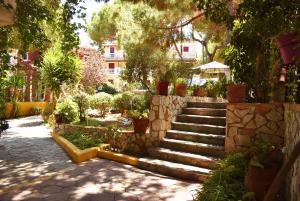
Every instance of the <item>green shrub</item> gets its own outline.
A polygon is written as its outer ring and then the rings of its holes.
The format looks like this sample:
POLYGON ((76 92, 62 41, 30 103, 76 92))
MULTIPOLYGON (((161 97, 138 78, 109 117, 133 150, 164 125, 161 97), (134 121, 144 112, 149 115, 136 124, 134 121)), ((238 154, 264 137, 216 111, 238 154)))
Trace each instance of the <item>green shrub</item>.
POLYGON ((206 95, 209 97, 213 97, 215 98, 217 97, 226 98, 226 95, 227 91, 226 87, 228 83, 226 77, 222 77, 217 81, 213 81, 211 80, 207 81, 203 87, 204 87, 206 91, 206 95))
POLYGON ((205 84, 204 86, 206 91, 206 95, 209 97, 213 97, 216 98, 218 94, 218 91, 216 85, 214 81, 208 80, 205 84))
POLYGON ((40 115, 42 112, 42 108, 40 107, 31 107, 29 113, 30 111, 30 115, 40 115))
POLYGON ((243 195, 245 194, 244 185, 244 181, 246 166, 247 162, 243 154, 239 153, 229 154, 218 164, 218 168, 214 171, 211 177, 204 183, 202 188, 196 193, 195 201, 239 201, 244 200, 243 195))
POLYGON ((101 85, 103 86, 98 87, 98 92, 103 92, 113 95, 118 93, 117 89, 116 89, 112 86, 105 83, 106 84, 101 85))
POLYGON ((148 118, 149 114, 149 109, 150 105, 149 98, 146 93, 145 95, 136 95, 133 97, 132 104, 132 109, 129 114, 130 117, 133 118, 148 118))
POLYGON ((187 84, 187 79, 183 78, 177 78, 176 80, 176 84, 187 84))
POLYGON ((79 110, 79 117, 80 121, 85 121, 86 117, 86 111, 89 107, 89 95, 86 93, 82 91, 79 91, 78 93, 74 95, 73 100, 73 101, 77 103, 79 110))
POLYGON ((56 114, 54 115, 60 115, 64 123, 70 123, 74 121, 78 120, 79 114, 79 109, 77 104, 73 101, 69 99, 66 99, 62 102, 57 104, 56 109, 54 113, 56 114))
POLYGON ((93 135, 85 134, 79 131, 78 131, 74 133, 66 133, 61 136, 63 137, 69 141, 77 147, 82 150, 93 147, 96 147, 103 143, 103 139, 102 135, 93 135))
POLYGON ((113 108, 118 110, 123 113, 125 109, 126 110, 130 110, 131 108, 131 106, 134 94, 130 92, 125 92, 121 93, 114 95, 113 100, 113 108))
POLYGON ((90 100, 91 108, 99 110, 100 116, 103 117, 108 113, 112 103, 112 96, 109 94, 102 92, 101 92, 92 96, 90 100))
POLYGON ((74 122, 71 124, 78 125, 87 126, 100 127, 104 126, 104 123, 100 121, 101 120, 94 118, 90 118, 88 117, 84 120, 86 121, 80 121, 74 122))

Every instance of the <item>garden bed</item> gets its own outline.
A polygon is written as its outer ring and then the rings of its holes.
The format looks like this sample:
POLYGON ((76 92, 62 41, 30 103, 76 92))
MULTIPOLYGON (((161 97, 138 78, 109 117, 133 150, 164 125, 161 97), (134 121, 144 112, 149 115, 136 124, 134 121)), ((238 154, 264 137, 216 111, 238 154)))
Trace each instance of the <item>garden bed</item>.
POLYGON ((138 164, 138 158, 119 153, 112 152, 104 149, 109 149, 110 145, 108 144, 97 144, 99 145, 95 147, 91 147, 95 144, 90 143, 86 143, 78 142, 78 140, 82 139, 86 142, 90 141, 91 137, 87 139, 83 137, 75 134, 75 135, 71 137, 72 134, 65 134, 61 135, 53 132, 52 136, 55 141, 65 150, 72 159, 74 162, 79 163, 89 160, 96 157, 112 160, 123 163, 135 166, 138 164), (76 145, 72 144, 73 141, 76 145), (66 138, 62 137, 65 136, 66 138))
POLYGON ((76 132, 74 133, 65 133, 60 136, 64 137, 67 140, 73 144, 81 150, 82 150, 94 147, 98 147, 102 145, 104 141, 103 137, 100 135, 93 135, 87 134, 80 132, 76 132))

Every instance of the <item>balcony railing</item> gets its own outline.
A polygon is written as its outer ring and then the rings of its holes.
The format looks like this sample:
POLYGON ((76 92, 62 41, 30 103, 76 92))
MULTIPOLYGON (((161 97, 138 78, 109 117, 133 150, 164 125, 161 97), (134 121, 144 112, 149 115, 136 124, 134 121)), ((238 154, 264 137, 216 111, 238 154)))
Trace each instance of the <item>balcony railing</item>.
POLYGON ((104 71, 104 72, 111 75, 120 75, 122 71, 122 69, 120 68, 113 68, 109 69, 109 68, 104 71))
POLYGON ((105 53, 104 56, 105 59, 110 60, 123 60, 124 58, 123 53, 105 53))

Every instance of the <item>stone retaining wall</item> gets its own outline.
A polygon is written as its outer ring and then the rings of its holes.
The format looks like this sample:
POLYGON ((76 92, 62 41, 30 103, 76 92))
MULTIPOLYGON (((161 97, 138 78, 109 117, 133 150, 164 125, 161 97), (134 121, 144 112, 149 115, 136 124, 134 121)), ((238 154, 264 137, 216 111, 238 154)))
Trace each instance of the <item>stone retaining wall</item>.
MULTIPOLYGON (((144 148, 148 145, 149 147, 149 142, 148 142, 150 138, 149 136, 149 132, 145 134, 136 134, 132 131, 122 131, 121 130, 122 134, 119 138, 116 139, 115 144, 116 148, 120 150, 132 152, 139 154, 140 153, 145 153, 146 149, 144 148)), ((68 133, 72 133, 80 131, 87 134, 94 135, 104 135, 107 130, 107 128, 103 127, 83 126, 79 125, 63 124, 56 124, 54 130, 55 133, 58 134, 68 133)), ((112 140, 108 143, 112 144, 112 140)))
POLYGON ((166 96, 154 95, 151 102, 150 113, 149 120, 150 118, 150 143, 147 145, 156 146, 161 139, 166 135, 167 130, 171 129, 171 122, 174 122, 176 120, 176 116, 182 112, 182 108, 186 107, 187 102, 225 102, 224 99, 218 99, 207 97, 200 97, 188 96, 184 97, 176 96, 166 96))
POLYGON ((284 113, 282 104, 267 104, 253 103, 255 104, 247 103, 227 103, 226 129, 226 133, 225 148, 226 152, 247 148, 250 143, 251 139, 257 134, 258 134, 272 142, 283 145, 284 141, 284 113))
MULTIPOLYGON (((285 115, 284 113, 285 119, 285 148, 286 146, 285 153, 285 158, 287 158, 291 153, 296 144, 300 139, 300 105, 292 104, 286 104, 284 105, 285 111, 285 115)), ((286 200, 295 201, 300 201, 300 157, 299 157, 289 174, 287 181, 287 194, 288 199, 286 200)))

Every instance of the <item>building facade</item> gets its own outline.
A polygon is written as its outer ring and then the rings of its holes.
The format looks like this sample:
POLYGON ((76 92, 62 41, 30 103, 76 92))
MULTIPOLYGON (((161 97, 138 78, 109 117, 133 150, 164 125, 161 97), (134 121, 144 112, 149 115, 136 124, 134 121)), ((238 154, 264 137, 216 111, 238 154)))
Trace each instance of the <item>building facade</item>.
MULTIPOLYGON (((105 64, 107 71, 107 81, 114 86, 118 88, 123 88, 121 87, 125 84, 121 79, 121 75, 122 71, 126 66, 126 61, 124 55, 124 50, 118 46, 117 41, 107 41, 107 42, 103 44, 104 51, 103 56, 105 64)), ((181 43, 180 41, 177 45, 177 48, 182 56, 182 59, 186 62, 196 62, 198 58, 202 58, 202 45, 199 43, 195 41, 191 40, 186 40, 181 43)), ((180 60, 181 58, 178 53, 175 46, 170 47, 170 53, 175 59, 180 60)))

